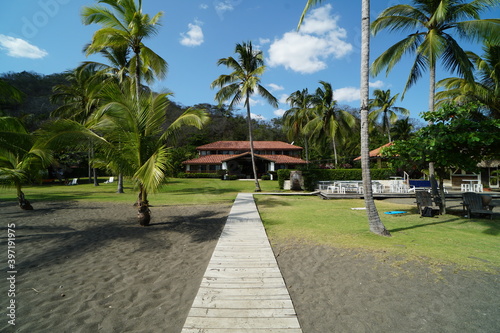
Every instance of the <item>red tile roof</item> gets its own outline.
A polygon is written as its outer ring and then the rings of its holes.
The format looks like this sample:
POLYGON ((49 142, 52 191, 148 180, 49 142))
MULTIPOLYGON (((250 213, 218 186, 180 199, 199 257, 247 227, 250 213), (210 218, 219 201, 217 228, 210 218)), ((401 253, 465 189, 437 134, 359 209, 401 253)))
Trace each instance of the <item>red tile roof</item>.
MULTIPOLYGON (((370 158, 379 157, 381 156, 380 151, 381 153, 382 148, 388 147, 393 145, 393 142, 390 142, 386 144, 369 152, 369 156, 370 158)), ((361 156, 358 157, 353 160, 361 160, 361 156)))
MULTIPOLYGON (((197 147, 197 150, 250 150, 250 146, 249 141, 219 141, 197 147)), ((259 150, 302 150, 302 147, 297 146, 280 141, 254 141, 254 149, 259 150)))
MULTIPOLYGON (((221 163, 227 161, 241 157, 245 155, 249 155, 251 153, 244 153, 236 155, 219 154, 205 155, 197 158, 185 161, 181 164, 223 164, 221 163)), ((272 161, 278 164, 307 164, 307 162, 299 158, 289 156, 285 155, 261 155, 257 154, 254 156, 270 161, 272 161)))

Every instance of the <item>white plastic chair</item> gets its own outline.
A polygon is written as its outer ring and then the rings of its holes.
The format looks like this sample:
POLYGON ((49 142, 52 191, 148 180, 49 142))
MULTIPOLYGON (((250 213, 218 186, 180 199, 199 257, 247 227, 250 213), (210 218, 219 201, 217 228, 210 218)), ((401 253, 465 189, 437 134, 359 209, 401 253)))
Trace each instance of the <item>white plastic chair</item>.
POLYGON ((111 177, 106 181, 103 183, 113 183, 114 181, 114 177, 111 177))

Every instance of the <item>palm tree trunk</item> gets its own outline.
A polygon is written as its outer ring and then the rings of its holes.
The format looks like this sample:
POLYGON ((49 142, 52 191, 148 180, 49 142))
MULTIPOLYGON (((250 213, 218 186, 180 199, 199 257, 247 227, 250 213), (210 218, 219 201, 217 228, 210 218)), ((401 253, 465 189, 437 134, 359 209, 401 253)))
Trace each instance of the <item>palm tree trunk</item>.
POLYGON ((260 183, 259 185, 255 160, 253 141, 253 134, 251 117, 249 100, 249 96, 247 93, 246 99, 247 115, 249 134, 249 141, 250 145, 251 157, 253 171, 255 183, 255 192, 261 192, 260 183))
POLYGON ((148 200, 147 199, 147 192, 141 183, 140 188, 138 207, 138 220, 140 225, 143 226, 149 226, 151 217, 148 200))
MULTIPOLYGON (((435 84, 436 71, 435 62, 431 61, 429 71, 430 69, 430 78, 429 101, 429 112, 434 112, 435 108, 435 88, 436 82, 435 84)), ((429 162, 429 175, 431 186, 432 196, 436 197, 439 195, 437 187, 437 183, 435 175, 435 171, 434 162, 429 162)), ((429 125, 431 125, 433 121, 429 121, 429 125)))
POLYGON ((124 193, 123 184, 123 174, 121 173, 119 173, 118 178, 117 189, 117 193, 124 193))
POLYGON ((21 189, 21 185, 20 182, 16 182, 16 187, 18 202, 21 209, 26 210, 33 210, 33 208, 28 200, 26 199, 25 198, 24 194, 21 189))
POLYGON ((370 20, 369 16, 370 10, 370 0, 362 0, 362 28, 361 73, 361 149, 361 155, 362 173, 364 192, 365 204, 369 223, 370 231, 379 235, 391 236, 381 221, 374 202, 371 183, 371 178, 369 166, 369 145, 368 122, 369 78, 369 49, 370 43, 369 30, 370 20))
POLYGON ((334 152, 334 159, 335 167, 336 169, 338 165, 337 150, 335 139, 333 139, 332 142, 332 144, 334 152))

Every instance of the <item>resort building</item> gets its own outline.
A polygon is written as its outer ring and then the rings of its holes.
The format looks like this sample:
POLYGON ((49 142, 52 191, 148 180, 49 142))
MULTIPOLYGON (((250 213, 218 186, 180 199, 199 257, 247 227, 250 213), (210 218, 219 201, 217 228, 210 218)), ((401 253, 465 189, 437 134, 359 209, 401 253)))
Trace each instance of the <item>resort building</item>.
MULTIPOLYGON (((219 141, 197 147, 199 157, 183 162, 186 167, 186 173, 216 173, 220 170, 226 170, 228 175, 235 175, 241 178, 253 178, 253 174, 249 141, 219 141)), ((303 148, 298 146, 279 141, 254 141, 254 149, 257 172, 259 177, 270 172, 286 168, 291 169, 308 163, 300 158, 303 148)))

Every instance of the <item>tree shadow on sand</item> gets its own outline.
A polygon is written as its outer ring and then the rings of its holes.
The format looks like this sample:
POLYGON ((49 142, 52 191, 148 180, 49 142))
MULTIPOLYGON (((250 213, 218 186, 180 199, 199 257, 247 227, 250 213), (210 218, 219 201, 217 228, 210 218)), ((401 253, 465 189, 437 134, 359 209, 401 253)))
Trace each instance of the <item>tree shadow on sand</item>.
MULTIPOLYGON (((95 204, 86 206, 76 205, 69 205, 64 208, 56 209, 46 206, 42 209, 37 210, 36 216, 26 212, 23 217, 18 214, 11 218, 7 217, 7 223, 16 222, 16 246, 20 248, 34 246, 40 247, 41 252, 26 258, 19 257, 17 264, 19 271, 39 267, 45 267, 94 252, 116 240, 130 243, 130 248, 140 252, 145 256, 161 250, 167 250, 173 246, 173 237, 177 234, 187 236, 190 242, 200 243, 218 240, 227 218, 228 206, 214 207, 205 207, 199 209, 175 211, 176 207, 172 206, 168 212, 153 211, 153 218, 159 222, 154 223, 147 227, 139 226, 134 216, 134 209, 127 205, 116 205, 113 212, 106 210, 106 205, 95 204), (103 212, 95 214, 95 210, 103 212)), ((0 237, 0 244, 8 242, 6 237, 0 237)))

